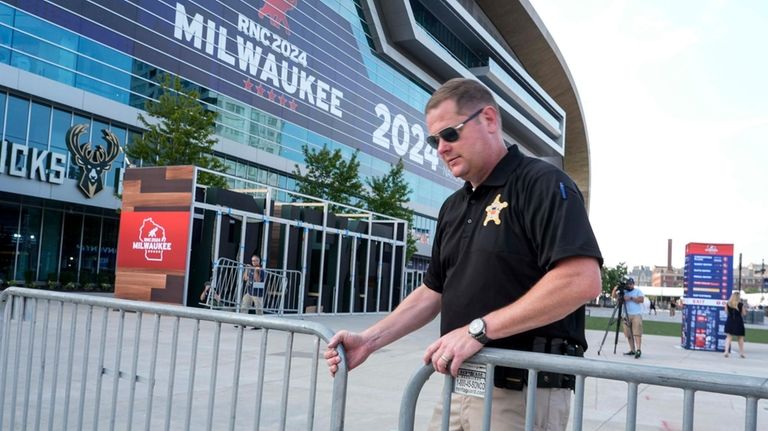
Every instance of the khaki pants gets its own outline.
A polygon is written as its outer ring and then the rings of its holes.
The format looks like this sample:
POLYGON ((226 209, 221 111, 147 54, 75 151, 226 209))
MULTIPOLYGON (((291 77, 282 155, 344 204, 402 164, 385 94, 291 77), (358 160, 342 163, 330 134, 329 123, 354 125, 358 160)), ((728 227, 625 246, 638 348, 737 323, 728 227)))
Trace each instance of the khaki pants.
MULTIPOLYGON (((536 398, 536 409, 534 431, 562 431, 566 429, 568 421, 571 398, 571 389, 537 389, 536 398)), ((521 391, 494 388, 491 418, 491 430, 524 430, 525 424, 526 395, 527 386, 521 391)), ((451 399, 451 408, 449 430, 454 431, 472 431, 481 429, 483 422, 483 398, 454 394, 451 399)), ((436 405, 428 430, 437 431, 441 429, 442 413, 442 400, 436 405)))
MULTIPOLYGON (((635 315, 628 315, 627 319, 631 325, 632 333, 635 336, 641 336, 643 333, 643 324, 642 315, 637 314, 635 315)), ((629 339, 629 332, 627 327, 627 323, 625 320, 624 324, 624 328, 625 336, 629 339)))
POLYGON ((248 313, 250 309, 254 309, 257 315, 263 314, 263 301, 262 297, 257 296, 246 293, 243 297, 241 302, 241 306, 240 313, 248 313))

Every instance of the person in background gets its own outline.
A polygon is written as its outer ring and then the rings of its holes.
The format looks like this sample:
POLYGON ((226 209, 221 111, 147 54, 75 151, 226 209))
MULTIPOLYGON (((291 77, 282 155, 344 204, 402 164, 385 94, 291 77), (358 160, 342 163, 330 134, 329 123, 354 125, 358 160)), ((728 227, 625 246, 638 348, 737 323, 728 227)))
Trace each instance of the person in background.
MULTIPOLYGON (((245 281, 244 292, 241 302, 241 307, 240 312, 248 314, 250 310, 254 310, 257 315, 263 314, 264 283, 266 276, 266 272, 262 267, 260 257, 254 254, 251 258, 251 265, 246 265, 243 274, 243 280, 245 281)), ((255 327, 251 329, 259 329, 255 327)))
MULTIPOLYGON (((585 303, 600 295, 602 256, 587 216, 585 202, 574 181, 554 165, 524 155, 516 145, 505 146, 500 111, 491 92, 477 80, 458 78, 448 81, 435 92, 426 105, 427 143, 434 149, 452 175, 464 179, 466 184, 443 203, 438 219, 431 260, 425 279, 392 313, 359 334, 342 330, 333 335, 324 354, 331 375, 337 373, 341 361, 336 347, 343 345, 349 371, 361 365, 371 354, 441 316, 440 337, 427 348, 422 359, 440 373, 457 376, 464 362, 485 346, 581 357, 587 346, 584 330, 585 303)), ((525 419, 527 370, 496 366, 490 428, 499 430, 522 429, 525 419)), ((544 373, 539 375, 536 403, 535 429, 564 430, 567 425, 574 378, 570 374, 544 373)), ((450 414, 451 429, 479 429, 483 421, 483 399, 457 387, 452 396, 450 414)), ((442 401, 435 408, 429 429, 438 429, 441 423, 442 401)))
MULTIPOLYGON (((638 288, 635 288, 635 280, 631 277, 626 280, 626 287, 624 291, 624 302, 626 306, 626 315, 624 321, 624 333, 629 345, 630 350, 623 355, 633 356, 638 360, 641 356, 641 350, 643 327, 643 322, 642 317, 644 298, 642 291, 638 288)), ((618 290, 618 286, 612 290, 612 296, 616 296, 618 290)))
POLYGON ((211 281, 206 281, 204 284, 204 289, 200 296, 200 302, 211 307, 212 308, 219 307, 221 302, 221 298, 218 292, 214 292, 213 296, 214 297, 210 298, 210 304, 209 301, 209 297, 211 290, 211 285, 212 285, 211 281))
POLYGON ((724 307, 727 315, 724 331, 726 333, 725 350, 724 357, 729 357, 731 349, 731 345, 733 337, 737 337, 739 349, 740 357, 745 359, 744 350, 744 344, 745 328, 743 318, 747 314, 748 306, 740 301, 740 292, 734 290, 724 307))
POLYGON ((656 315, 657 315, 656 300, 655 298, 651 298, 650 301, 649 315, 653 314, 656 315))
POLYGON ((670 317, 674 317, 675 315, 676 310, 677 306, 677 298, 672 298, 669 303, 669 313, 670 317))

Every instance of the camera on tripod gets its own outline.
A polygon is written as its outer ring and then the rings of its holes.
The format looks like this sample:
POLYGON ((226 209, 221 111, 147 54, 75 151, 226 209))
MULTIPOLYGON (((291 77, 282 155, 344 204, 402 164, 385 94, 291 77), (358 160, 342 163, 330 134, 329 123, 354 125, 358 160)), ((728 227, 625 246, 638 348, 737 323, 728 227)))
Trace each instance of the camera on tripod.
MULTIPOLYGON (((614 355, 616 352, 616 348, 618 341, 618 334, 620 330, 620 322, 625 321, 626 317, 625 291, 633 291, 635 283, 634 279, 630 277, 622 277, 618 282, 611 295, 616 297, 616 303, 599 347, 597 353, 600 355, 607 336, 610 329, 615 325, 614 349, 614 355)), ((628 325, 629 337, 632 337, 632 327, 628 325)))
POLYGON ((631 278, 622 278, 619 282, 616 291, 617 295, 619 299, 623 299, 626 290, 632 290, 634 287, 634 279, 630 277, 631 278), (628 286, 632 286, 631 288, 628 286))
POLYGON ((622 279, 623 280, 619 281, 617 288, 617 292, 619 296, 623 296, 627 287, 627 281, 622 279))

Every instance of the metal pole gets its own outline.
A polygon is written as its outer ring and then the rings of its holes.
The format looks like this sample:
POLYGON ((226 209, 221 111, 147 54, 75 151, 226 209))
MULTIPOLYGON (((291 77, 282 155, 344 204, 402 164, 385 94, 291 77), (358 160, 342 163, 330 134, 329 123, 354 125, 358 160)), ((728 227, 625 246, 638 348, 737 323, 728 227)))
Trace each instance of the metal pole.
POLYGON ((363 304, 363 313, 367 313, 368 301, 369 282, 370 268, 370 258, 372 230, 372 217, 373 216, 369 215, 368 220, 368 237, 366 241, 367 246, 366 247, 365 275, 363 286, 364 291, 363 293, 364 297, 363 304))
POLYGON ((328 207, 328 203, 324 201, 323 208, 323 219, 321 239, 321 249, 319 274, 318 285, 317 314, 321 312, 321 307, 323 296, 323 283, 325 260, 325 254, 327 235, 328 207))
POLYGON ((265 200, 264 219, 263 236, 262 243, 261 258, 262 266, 267 268, 268 264, 268 255, 269 233, 269 229, 271 213, 272 187, 268 187, 265 200))
POLYGON ((289 223, 284 225, 285 233, 283 249, 282 268, 284 273, 287 271, 288 259, 289 240, 290 234, 290 227, 289 223))
POLYGON ((238 262, 245 262, 249 261, 245 251, 245 243, 247 230, 247 226, 248 220, 246 215, 243 214, 241 224, 241 232, 239 244, 239 251, 238 262))
POLYGON ((307 250, 309 241, 308 236, 309 229, 305 227, 304 230, 303 241, 301 266, 302 280, 300 292, 299 311, 300 315, 304 313, 304 299, 307 291, 306 287, 307 281, 307 250))
POLYGON ((241 228, 240 249, 240 257, 238 260, 237 283, 236 296, 235 300, 237 301, 236 308, 236 312, 241 312, 242 300, 246 288, 245 284, 244 275, 245 265, 246 259, 244 250, 245 236, 245 228, 247 220, 244 214, 243 216, 241 228))
POLYGON ((356 277, 356 266, 357 244, 357 236, 353 235, 352 240, 352 246, 350 258, 350 299, 349 312, 352 313, 354 312, 355 297, 356 277))
MULTIPOLYGON (((404 299, 406 297, 403 293, 405 290, 405 283, 406 259, 408 239, 408 234, 409 230, 407 222, 403 222, 403 242, 404 242, 401 260, 402 260, 400 270, 401 276, 400 280, 401 290, 401 299, 404 299)), ((420 283, 416 285, 415 284, 414 289, 420 285, 420 283)))
POLYGON ((333 314, 338 312, 338 304, 340 285, 339 287, 340 277, 340 265, 342 253, 342 245, 344 237, 343 233, 339 231, 338 236, 336 263, 336 268, 335 285, 333 289, 334 293, 333 314))
POLYGON ((389 295, 388 306, 387 310, 392 312, 394 289, 394 280, 396 261, 396 253, 397 245, 396 247, 397 233, 398 223, 393 223, 393 236, 391 246, 390 266, 389 283, 389 295))
POLYGON ((738 281, 738 290, 740 293, 741 289, 742 269, 742 253, 739 253, 739 262, 738 281))
POLYGON ((214 263, 218 261, 219 255, 219 251, 221 231, 222 216, 221 211, 217 211, 216 214, 215 227, 213 235, 214 235, 212 247, 213 247, 212 257, 214 263))
POLYGON ((376 307, 375 311, 377 312, 381 311, 380 309, 382 280, 383 274, 383 262, 384 246, 384 242, 380 240, 379 245, 378 260, 377 264, 376 273, 377 280, 376 307))

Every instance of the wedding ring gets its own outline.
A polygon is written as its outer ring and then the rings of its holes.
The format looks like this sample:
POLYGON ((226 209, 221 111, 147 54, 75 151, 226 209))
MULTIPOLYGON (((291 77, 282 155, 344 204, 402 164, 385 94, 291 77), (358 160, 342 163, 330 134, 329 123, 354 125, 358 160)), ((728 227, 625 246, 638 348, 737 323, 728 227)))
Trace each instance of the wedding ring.
POLYGON ((453 358, 449 358, 442 354, 440 355, 440 359, 441 359, 447 363, 449 363, 452 359, 453 358))

